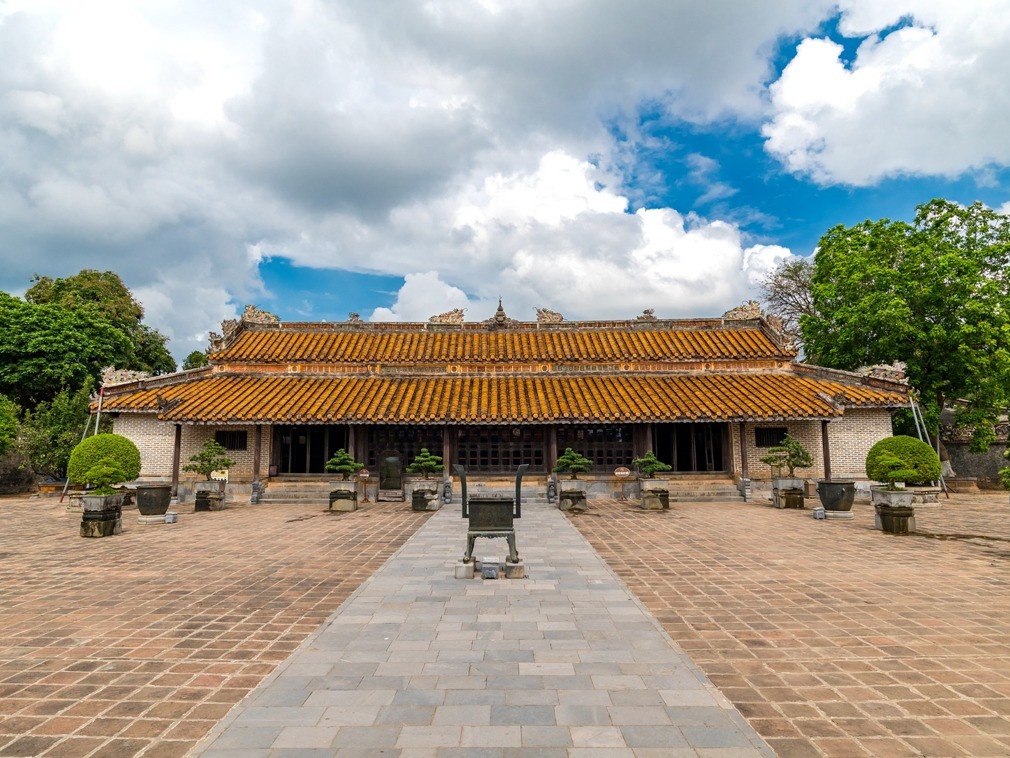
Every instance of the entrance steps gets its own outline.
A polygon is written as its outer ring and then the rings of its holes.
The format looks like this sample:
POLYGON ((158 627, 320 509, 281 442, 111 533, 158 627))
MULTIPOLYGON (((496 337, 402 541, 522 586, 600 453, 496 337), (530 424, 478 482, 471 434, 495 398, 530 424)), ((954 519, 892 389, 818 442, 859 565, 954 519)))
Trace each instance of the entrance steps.
POLYGON ((674 474, 667 477, 669 484, 669 499, 670 503, 679 502, 745 502, 731 475, 725 474, 674 474))
POLYGON ((302 477, 272 477, 263 491, 259 503, 267 505, 298 505, 315 504, 328 508, 331 477, 322 477, 304 476, 302 477))

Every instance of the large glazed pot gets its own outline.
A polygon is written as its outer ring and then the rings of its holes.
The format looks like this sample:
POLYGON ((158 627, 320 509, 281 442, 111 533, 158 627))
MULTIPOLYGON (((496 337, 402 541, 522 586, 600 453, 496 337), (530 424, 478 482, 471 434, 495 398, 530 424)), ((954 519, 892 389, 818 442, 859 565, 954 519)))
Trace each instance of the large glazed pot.
POLYGON ((829 511, 850 511, 853 505, 856 491, 855 482, 850 480, 845 481, 835 480, 830 481, 822 480, 817 482, 817 492, 822 506, 829 511))
POLYGON ((163 515, 167 512, 171 502, 171 485, 165 484, 142 484, 136 486, 136 496, 137 506, 141 515, 148 516, 163 515))

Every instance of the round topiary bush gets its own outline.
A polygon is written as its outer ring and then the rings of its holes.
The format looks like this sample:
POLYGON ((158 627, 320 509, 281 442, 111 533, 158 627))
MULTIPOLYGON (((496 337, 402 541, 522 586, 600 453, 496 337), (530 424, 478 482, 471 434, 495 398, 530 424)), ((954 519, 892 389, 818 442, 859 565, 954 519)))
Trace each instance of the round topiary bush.
POLYGON ((105 433, 86 438, 72 450, 68 465, 67 474, 69 481, 77 483, 83 482, 88 472, 105 459, 113 460, 124 475, 123 481, 132 481, 140 475, 141 463, 139 450, 132 441, 120 435, 105 433))
POLYGON ((938 456, 930 445, 912 437, 900 435, 882 439, 871 448, 866 457, 866 474, 872 481, 902 481, 920 483, 938 480, 941 474, 941 464, 938 456))

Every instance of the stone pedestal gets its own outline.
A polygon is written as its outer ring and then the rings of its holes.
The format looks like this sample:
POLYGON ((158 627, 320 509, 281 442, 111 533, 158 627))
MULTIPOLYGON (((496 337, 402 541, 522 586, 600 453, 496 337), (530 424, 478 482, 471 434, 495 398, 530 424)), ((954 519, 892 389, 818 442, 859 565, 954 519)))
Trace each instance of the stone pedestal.
POLYGON ((473 579, 474 575, 475 565, 474 561, 460 561, 455 566, 455 579, 473 579))
POLYGON ((196 493, 194 510, 197 512, 206 512, 223 510, 225 506, 223 494, 218 492, 202 491, 196 493))
POLYGON ((524 565, 521 561, 517 563, 506 562, 504 576, 508 579, 521 579, 525 577, 524 565))
POLYGON ((104 537, 122 533, 122 527, 121 506, 116 506, 103 510, 85 510, 82 514, 80 533, 82 537, 104 537))
POLYGON ((356 510, 358 506, 356 491, 345 489, 335 489, 330 492, 329 499, 329 510, 335 512, 351 512, 356 510))
POLYGON ((581 490, 562 490, 558 499, 558 506, 561 511, 584 511, 587 509, 586 492, 581 490))
POLYGON ((438 511, 442 505, 436 489, 415 489, 411 496, 412 510, 420 512, 423 511, 438 511))
POLYGON ((658 510, 669 509, 669 493, 667 489, 645 489, 642 493, 640 508, 647 510, 658 510))

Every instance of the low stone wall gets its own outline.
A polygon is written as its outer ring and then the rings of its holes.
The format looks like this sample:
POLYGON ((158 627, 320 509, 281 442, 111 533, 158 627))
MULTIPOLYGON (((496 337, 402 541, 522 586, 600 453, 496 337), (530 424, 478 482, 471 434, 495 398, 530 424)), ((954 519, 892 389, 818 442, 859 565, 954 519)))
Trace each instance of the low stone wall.
POLYGON ((968 448, 968 444, 947 442, 945 444, 952 467, 958 478, 975 478, 979 487, 993 489, 1000 488, 998 471, 1006 465, 1010 465, 1004 457, 1004 451, 1008 449, 1008 445, 1004 443, 992 445, 986 453, 972 453, 968 448))

